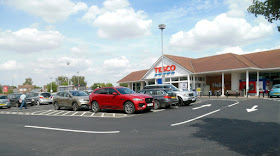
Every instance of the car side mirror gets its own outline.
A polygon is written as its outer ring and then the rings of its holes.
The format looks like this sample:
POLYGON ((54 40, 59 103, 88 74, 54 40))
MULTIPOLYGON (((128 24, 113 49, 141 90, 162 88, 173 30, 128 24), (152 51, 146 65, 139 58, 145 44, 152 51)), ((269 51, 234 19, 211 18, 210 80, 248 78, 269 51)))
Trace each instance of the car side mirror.
POLYGON ((113 92, 112 95, 118 95, 118 93, 117 92, 113 92))

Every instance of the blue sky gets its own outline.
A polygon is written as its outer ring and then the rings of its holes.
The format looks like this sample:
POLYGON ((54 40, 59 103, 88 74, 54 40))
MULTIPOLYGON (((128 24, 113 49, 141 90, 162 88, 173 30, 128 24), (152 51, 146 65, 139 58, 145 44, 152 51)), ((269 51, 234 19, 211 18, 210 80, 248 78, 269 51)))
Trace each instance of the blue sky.
POLYGON ((149 69, 152 65, 161 55, 161 35, 158 25, 163 23, 167 27, 164 31, 164 53, 167 54, 195 58, 221 54, 229 52, 238 54, 242 54, 280 48, 279 34, 275 23, 270 23, 261 16, 257 18, 246 10, 253 1, 250 0, 168 0, 63 0, 0 0, 0 56, 0 71, 1 75, 0 84, 5 85, 21 85, 27 77, 31 77, 35 85, 42 86, 52 81, 58 76, 79 75, 85 76, 88 86, 98 82, 109 82, 114 84, 132 71, 149 69), (66 65, 66 61, 70 61, 70 66, 66 65))

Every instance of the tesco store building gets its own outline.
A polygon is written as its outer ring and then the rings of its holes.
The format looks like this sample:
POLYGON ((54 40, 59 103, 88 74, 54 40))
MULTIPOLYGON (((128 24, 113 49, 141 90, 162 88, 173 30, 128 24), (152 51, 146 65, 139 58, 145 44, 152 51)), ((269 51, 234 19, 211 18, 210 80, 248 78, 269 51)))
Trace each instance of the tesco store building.
POLYGON ((206 57, 194 59, 186 57, 169 55, 165 55, 157 60, 150 69, 132 72, 117 82, 118 83, 127 83, 129 88, 133 89, 136 92, 144 88, 145 85, 158 84, 172 84, 180 89, 187 90, 196 90, 199 94, 208 95, 209 90, 214 95, 218 91, 222 96, 229 92, 229 94, 234 94, 238 90, 241 95, 247 95, 247 91, 249 95, 259 95, 259 90, 265 90, 266 93, 275 84, 280 84, 280 49, 240 55, 230 53, 206 57), (163 64, 163 70, 162 67, 162 62, 163 64))

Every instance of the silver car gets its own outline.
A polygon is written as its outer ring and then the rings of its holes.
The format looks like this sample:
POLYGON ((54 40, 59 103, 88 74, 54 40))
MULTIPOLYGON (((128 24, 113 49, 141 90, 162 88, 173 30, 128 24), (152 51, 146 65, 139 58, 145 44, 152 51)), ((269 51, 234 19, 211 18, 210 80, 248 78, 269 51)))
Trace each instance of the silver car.
POLYGON ((0 95, 0 108, 7 107, 5 108, 10 108, 11 106, 10 101, 6 95, 0 95))
POLYGON ((78 111, 78 110, 83 108, 85 109, 89 109, 89 97, 85 92, 76 90, 71 91, 71 90, 69 91, 65 91, 59 92, 54 96, 53 101, 54 109, 57 110, 61 108, 62 107, 72 108, 74 111, 78 111))
POLYGON ((39 105, 42 104, 52 104, 53 101, 50 93, 48 92, 36 92, 38 93, 34 93, 34 97, 32 97, 34 100, 35 104, 39 105))

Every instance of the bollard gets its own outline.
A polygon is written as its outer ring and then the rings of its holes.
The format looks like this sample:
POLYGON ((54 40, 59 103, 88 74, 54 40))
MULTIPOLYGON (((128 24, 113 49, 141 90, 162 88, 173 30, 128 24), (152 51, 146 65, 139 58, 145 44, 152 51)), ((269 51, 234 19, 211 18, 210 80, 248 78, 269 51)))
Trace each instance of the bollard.
POLYGON ((209 91, 209 99, 210 97, 210 92, 212 91, 209 91))
POLYGON ((236 99, 238 96, 238 90, 236 90, 236 99))
POLYGON ((264 99, 265 90, 263 90, 263 97, 264 99))
POLYGON ((261 93, 259 89, 259 93, 258 98, 260 98, 260 93, 261 93))
POLYGON ((227 99, 229 95, 228 90, 227 89, 227 99))
POLYGON ((219 91, 217 91, 217 98, 219 94, 219 91))
POLYGON ((248 99, 248 90, 246 90, 246 95, 248 99))
POLYGON ((268 97, 269 99, 269 94, 270 90, 268 90, 268 97))

